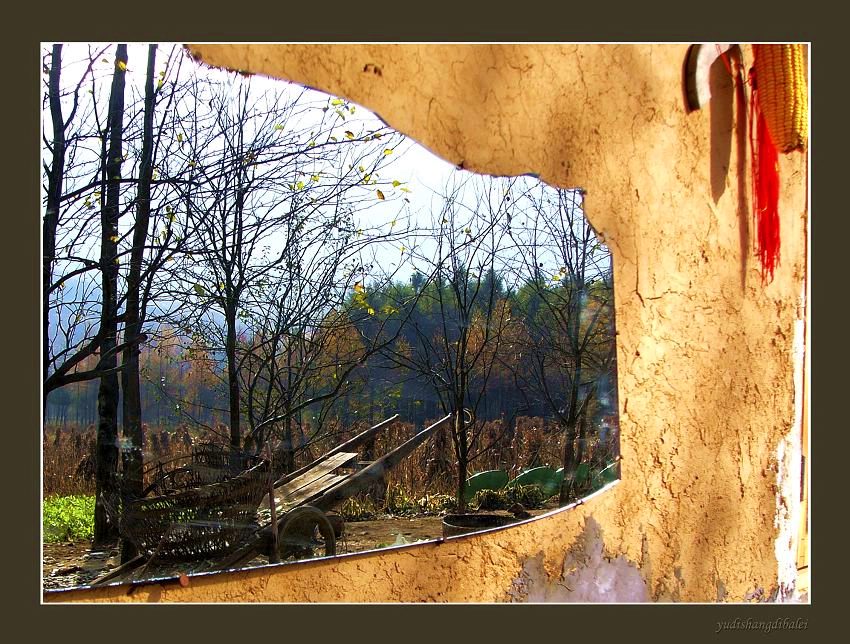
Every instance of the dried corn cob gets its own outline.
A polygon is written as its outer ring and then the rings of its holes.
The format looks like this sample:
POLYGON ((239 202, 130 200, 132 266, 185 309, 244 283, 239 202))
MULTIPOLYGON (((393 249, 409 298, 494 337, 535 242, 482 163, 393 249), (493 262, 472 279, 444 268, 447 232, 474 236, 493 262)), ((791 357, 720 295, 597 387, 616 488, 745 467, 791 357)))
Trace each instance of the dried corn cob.
POLYGON ((754 45, 754 65, 760 105, 771 138, 777 150, 784 153, 805 149, 808 132, 808 109, 806 80, 804 67, 803 44, 772 44, 770 45, 754 45))

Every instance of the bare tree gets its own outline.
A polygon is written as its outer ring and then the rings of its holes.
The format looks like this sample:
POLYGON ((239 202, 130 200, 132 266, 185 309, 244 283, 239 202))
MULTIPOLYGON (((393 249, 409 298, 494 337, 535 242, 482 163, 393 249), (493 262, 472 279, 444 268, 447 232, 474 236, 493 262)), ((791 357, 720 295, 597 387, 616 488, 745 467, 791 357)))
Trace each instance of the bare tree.
MULTIPOLYGON (((124 345, 121 377, 123 416, 123 433, 125 444, 122 454, 123 474, 122 479, 122 498, 124 506, 133 499, 140 498, 143 493, 144 439, 141 414, 141 391, 139 365, 140 343, 145 339, 142 331, 145 319, 145 299, 143 291, 143 264, 148 240, 151 206, 151 190, 154 160, 154 120, 156 91, 154 85, 157 45, 149 45, 145 88, 143 125, 139 174, 137 183, 136 216, 133 228, 129 270, 126 282, 126 303, 124 315, 124 345)), ((136 555, 135 547, 126 539, 122 544, 122 560, 127 561, 136 555)), ((149 276, 158 268, 164 254, 160 251, 149 269, 149 276)))
POLYGON ((510 203, 511 181, 495 181, 489 178, 473 178, 449 186, 441 199, 441 208, 434 218, 426 240, 412 244, 413 263, 431 277, 422 287, 418 305, 427 315, 411 315, 401 339, 384 353, 393 364, 428 382, 438 397, 444 412, 456 415, 451 434, 456 460, 456 500, 459 508, 466 508, 465 487, 470 463, 493 447, 494 441, 481 445, 482 424, 477 419, 477 413, 486 393, 487 385, 498 359, 504 333, 510 320, 510 308, 506 299, 504 257, 510 255, 512 243, 502 222, 510 203))
POLYGON ((99 546, 114 540, 117 536, 117 526, 107 512, 107 502, 117 506, 118 492, 118 414, 119 392, 117 351, 118 347, 118 272, 119 206, 121 198, 121 166, 123 157, 122 142, 124 115, 125 74, 127 65, 127 44, 119 44, 116 49, 115 66, 106 128, 104 132, 104 148, 108 144, 108 150, 104 156, 102 185, 106 198, 101 217, 101 249, 100 260, 102 300, 100 326, 102 333, 98 369, 101 373, 98 395, 97 480, 94 545, 99 546))
MULTIPOLYGON (((293 235, 286 244, 287 265, 297 264, 301 270, 274 270, 274 279, 253 291, 248 308, 255 313, 247 318, 247 326, 252 332, 250 344, 244 350, 240 372, 243 378, 244 405, 251 428, 251 440, 258 449, 269 437, 280 440, 275 460, 285 473, 293 469, 295 454, 323 436, 323 424, 338 398, 350 392, 355 371, 382 347, 393 340, 387 333, 387 319, 370 326, 375 333, 368 337, 359 330, 373 315, 357 296, 363 291, 363 252, 370 246, 389 243, 404 234, 404 230, 384 232, 374 229, 365 233, 360 228, 339 234, 331 227, 317 236, 293 235), (310 408, 315 419, 306 436, 301 422, 301 412, 310 408), (296 444, 294 432, 296 425, 302 439, 296 444), (279 431, 272 431, 280 423, 279 431)), ((394 271, 383 279, 392 280, 394 271)))
MULTIPOLYGON (((61 84, 62 46, 53 46, 47 97, 51 107, 54 137, 44 145, 51 153, 51 165, 45 164, 47 205, 44 227, 45 329, 44 391, 46 395, 69 384, 99 379, 98 405, 99 427, 98 463, 99 489, 96 512, 97 544, 115 539, 116 532, 107 515, 107 505, 117 511, 118 467, 118 404, 129 383, 118 386, 118 373, 133 362, 142 340, 146 304, 152 297, 153 276, 172 250, 168 246, 174 237, 170 234, 151 244, 147 239, 152 179, 150 166, 141 180, 134 176, 135 167, 122 177, 122 165, 131 156, 140 161, 134 142, 142 136, 133 129, 139 101, 126 98, 127 46, 120 46, 108 70, 111 81, 106 115, 102 114, 104 99, 101 80, 107 78, 100 63, 111 63, 101 55, 107 50, 90 49, 81 62, 69 57, 70 91, 61 84), (132 211, 139 199, 148 206, 134 226, 122 225, 123 216, 132 211), (62 102, 71 105, 70 115, 62 122, 62 102), (118 365, 118 354, 124 351, 124 360, 118 365), (122 260, 129 253, 129 264, 122 260)), ((136 445, 140 423, 134 423, 136 403, 125 399, 125 434, 136 445)), ((141 455, 136 447, 123 455, 125 471, 138 470, 131 460, 141 455)), ((150 150, 152 123, 142 125, 150 150)), ((152 103, 141 109, 147 120, 153 112, 152 103)), ((159 91, 166 82, 164 70, 156 86, 159 91)), ((168 101, 174 101, 174 87, 168 101)))
POLYGON ((45 55, 45 70, 49 77, 46 94, 51 120, 52 139, 44 139, 45 149, 51 160, 43 165, 47 180, 45 188, 45 214, 43 222, 43 393, 45 405, 49 392, 67 384, 98 377, 97 370, 80 368, 99 348, 102 337, 97 324, 99 297, 92 297, 94 282, 89 277, 99 270, 97 258, 88 254, 87 249, 99 216, 96 203, 101 195, 101 133, 91 119, 96 107, 94 98, 89 102, 85 88, 89 83, 96 89, 95 63, 105 50, 89 49, 87 58, 77 64, 84 69, 64 88, 62 44, 52 46, 49 66, 45 55), (93 192, 95 197, 82 198, 86 191, 93 192), (63 103, 70 108, 65 117, 63 103), (94 150, 89 145, 96 142, 94 150))
POLYGON ((294 311, 296 318, 278 308, 283 326, 306 327, 316 324, 305 312, 316 313, 308 298, 331 297, 331 283, 322 284, 322 279, 332 279, 344 252, 320 253, 319 248, 339 248, 363 233, 355 226, 353 214, 361 205, 385 199, 376 175, 400 139, 386 130, 353 132, 356 128, 349 117, 355 109, 339 99, 326 99, 323 108, 312 103, 307 90, 256 92, 249 79, 236 77, 223 84, 197 85, 191 130, 183 134, 188 164, 195 172, 193 189, 186 199, 187 216, 195 232, 194 243, 187 251, 184 275, 174 284, 184 292, 173 291, 174 299, 190 303, 191 318, 183 321, 192 334, 207 338, 207 348, 224 352, 229 399, 230 444, 242 448, 242 389, 239 370, 244 354, 239 338, 267 308, 258 306, 260 292, 282 281, 286 297, 303 300, 294 311), (298 274, 316 282, 309 295, 299 291, 298 274), (322 257, 332 259, 330 272, 315 269, 322 257), (323 117, 318 125, 308 117, 321 109, 323 117))
POLYGON ((590 414, 593 409, 616 409, 615 349, 613 311, 613 291, 610 255, 601 243, 583 213, 581 191, 553 190, 541 186, 538 190, 527 192, 513 215, 518 224, 512 233, 522 251, 515 255, 525 282, 519 294, 517 315, 525 330, 517 336, 518 358, 513 365, 519 388, 556 418, 564 433, 562 504, 572 497, 576 481, 576 469, 585 456, 590 414))

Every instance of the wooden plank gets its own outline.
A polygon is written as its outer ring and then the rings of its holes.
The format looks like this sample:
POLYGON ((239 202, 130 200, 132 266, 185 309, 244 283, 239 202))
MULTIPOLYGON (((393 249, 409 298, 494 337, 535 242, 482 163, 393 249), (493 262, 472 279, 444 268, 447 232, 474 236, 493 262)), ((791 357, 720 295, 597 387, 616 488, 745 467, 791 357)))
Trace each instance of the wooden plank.
POLYGON ((343 452, 332 456, 315 467, 276 489, 276 497, 287 500, 298 492, 302 488, 311 484, 318 479, 328 474, 337 468, 342 467, 356 460, 359 454, 343 452))
POLYGON ((336 475, 328 473, 306 486, 302 487, 289 497, 281 498, 281 504, 284 510, 288 510, 308 502, 313 498, 350 477, 345 475, 336 475))
POLYGON ((283 476, 274 483, 276 488, 289 482, 304 473, 312 469, 320 463, 325 461, 330 457, 341 452, 348 452, 352 449, 358 447, 377 434, 379 431, 388 426, 398 419, 399 415, 396 414, 391 417, 357 435, 348 441, 339 445, 317 459, 313 462, 293 472, 283 476))
POLYGON ((446 426, 454 415, 450 414, 419 433, 367 467, 341 481, 317 498, 312 500, 310 504, 323 511, 327 511, 359 491, 366 488, 396 465, 427 439, 439 428, 446 426))

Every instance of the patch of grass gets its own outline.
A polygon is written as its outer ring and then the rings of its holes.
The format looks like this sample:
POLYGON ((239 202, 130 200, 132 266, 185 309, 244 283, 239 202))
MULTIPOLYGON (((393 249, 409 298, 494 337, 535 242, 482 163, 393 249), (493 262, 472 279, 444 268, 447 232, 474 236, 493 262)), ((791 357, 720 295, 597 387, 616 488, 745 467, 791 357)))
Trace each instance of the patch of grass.
POLYGON ((45 542, 58 542, 72 540, 77 541, 92 540, 94 531, 95 496, 72 495, 70 496, 52 496, 44 499, 43 508, 43 536, 45 542))
POLYGON ((427 515, 439 515, 448 512, 452 512, 456 510, 457 504, 454 496, 446 494, 427 494, 418 500, 418 505, 420 513, 427 515))
POLYGON ((396 515, 404 515, 415 514, 418 509, 418 505, 416 501, 408 495, 404 489, 399 485, 388 486, 385 497, 384 508, 389 514, 396 515))
POLYGON ((477 492, 472 499, 471 505, 479 510, 502 510, 506 509, 512 504, 508 496, 508 490, 499 490, 485 489, 477 492))
POLYGON ((543 506, 546 496, 540 486, 536 485, 517 485, 507 490, 507 496, 510 503, 518 503, 527 509, 537 509, 543 506))
POLYGON ((359 499, 355 497, 349 497, 337 510, 344 520, 352 522, 372 520, 376 518, 378 513, 375 505, 370 498, 359 499))

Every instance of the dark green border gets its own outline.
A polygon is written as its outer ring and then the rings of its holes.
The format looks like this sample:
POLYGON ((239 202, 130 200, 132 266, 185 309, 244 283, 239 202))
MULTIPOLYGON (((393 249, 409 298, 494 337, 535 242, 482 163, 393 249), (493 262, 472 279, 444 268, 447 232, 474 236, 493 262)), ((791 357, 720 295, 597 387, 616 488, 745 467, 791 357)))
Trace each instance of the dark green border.
POLYGON ((829 28, 845 24, 840 12, 818 14, 810 3, 778 1, 767 3, 709 3, 665 2, 666 8, 622 0, 603 3, 443 3, 361 3, 349 2, 237 4, 239 15, 224 2, 150 4, 102 3, 97 7, 51 1, 18 6, 32 15, 29 20, 7 22, 4 48, 6 67, 2 122, 10 140, 5 147, 6 191, 15 203, 6 203, 5 272, 9 293, 5 327, 12 392, 3 397, 13 417, 7 422, 6 483, 8 510, 5 533, 5 616, 34 639, 103 641, 190 638, 195 641, 290 639, 302 635, 323 641, 406 641, 417 634, 429 640, 516 641, 541 638, 560 643, 586 637, 605 642, 629 641, 638 634, 666 641, 763 637, 741 631, 714 636, 717 620, 803 616, 809 620, 807 633, 773 632, 769 637, 801 641, 840 624, 834 612, 844 588, 832 588, 832 577, 844 567, 844 557, 829 558, 843 508, 845 423, 834 403, 847 399, 836 358, 841 355, 840 308, 844 267, 832 258, 843 258, 846 221, 846 151, 836 149, 845 129, 841 90, 846 78, 843 34, 829 28), (814 317, 821 338, 832 338, 830 349, 813 360, 813 449, 812 506, 817 520, 813 526, 813 606, 343 606, 205 607, 173 606, 149 615, 118 607, 39 606, 38 422, 39 414, 38 271, 40 208, 37 203, 39 147, 34 136, 39 127, 39 40, 147 40, 167 41, 353 41, 722 41, 799 40, 812 42, 813 126, 813 221, 813 294, 823 293, 814 317))

